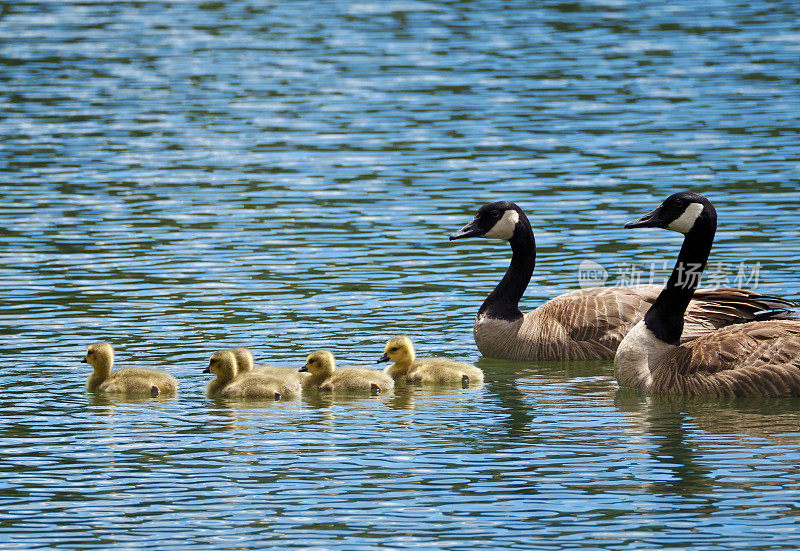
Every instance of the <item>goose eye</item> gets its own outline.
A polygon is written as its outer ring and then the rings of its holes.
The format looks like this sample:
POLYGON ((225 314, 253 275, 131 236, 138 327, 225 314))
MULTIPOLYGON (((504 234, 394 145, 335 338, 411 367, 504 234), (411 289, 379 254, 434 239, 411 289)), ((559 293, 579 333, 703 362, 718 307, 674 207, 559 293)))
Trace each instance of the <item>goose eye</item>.
POLYGON ((500 211, 497 209, 495 209, 491 211, 491 216, 495 218, 500 216, 500 211))
POLYGON ((394 347, 389 351, 394 352, 396 352, 398 349, 398 347, 394 347))

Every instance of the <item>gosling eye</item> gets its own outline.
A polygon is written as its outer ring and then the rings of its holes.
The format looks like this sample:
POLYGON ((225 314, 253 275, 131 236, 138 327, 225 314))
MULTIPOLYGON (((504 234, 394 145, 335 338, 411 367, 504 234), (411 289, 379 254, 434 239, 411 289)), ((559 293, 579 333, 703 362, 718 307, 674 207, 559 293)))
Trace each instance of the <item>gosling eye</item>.
POLYGON ((398 349, 398 347, 394 347, 389 351, 394 352, 396 352, 398 349))

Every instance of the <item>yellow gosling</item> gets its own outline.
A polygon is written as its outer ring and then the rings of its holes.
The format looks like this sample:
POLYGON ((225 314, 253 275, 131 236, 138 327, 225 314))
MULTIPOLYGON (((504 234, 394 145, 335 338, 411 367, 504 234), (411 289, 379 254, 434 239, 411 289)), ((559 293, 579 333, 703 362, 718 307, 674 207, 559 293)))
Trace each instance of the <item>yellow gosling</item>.
POLYGON ((87 363, 92 366, 93 370, 87 381, 87 390, 91 392, 102 392, 135 395, 167 396, 177 394, 178 382, 176 378, 164 371, 160 370, 141 368, 125 368, 112 372, 114 360, 114 353, 112 345, 106 342, 92 343, 88 348, 86 357, 82 359, 82 363, 87 363))
POLYGON ((222 390, 220 395, 224 397, 253 398, 267 398, 271 397, 277 400, 290 400, 299 398, 301 391, 301 385, 299 381, 294 381, 263 376, 257 373, 240 375, 222 390))
POLYGON ((380 393, 394 388, 394 380, 382 372, 377 370, 362 368, 348 368, 336 369, 334 355, 328 350, 319 350, 308 355, 306 365, 300 368, 300 372, 309 372, 310 376, 305 379, 302 385, 304 390, 364 392, 380 393))
POLYGON ((236 358, 237 366, 237 376, 246 373, 253 372, 284 380, 292 384, 295 380, 299 385, 308 375, 308 373, 300 373, 294 368, 260 365, 255 365, 252 353, 248 348, 240 347, 230 349, 236 358))
POLYGON ((215 378, 207 385, 206 394, 212 396, 247 398, 271 398, 276 400, 297 398, 301 393, 300 381, 282 380, 254 371, 247 372, 240 375, 237 372, 237 363, 235 355, 229 350, 216 352, 210 357, 209 365, 203 372, 214 374, 215 378))
POLYGON ((435 384, 481 384, 483 380, 483 374, 482 370, 471 364, 444 358, 417 358, 412 341, 405 334, 391 338, 386 344, 384 354, 377 363, 392 361, 392 365, 386 368, 385 372, 396 381, 404 380, 412 383, 435 384))
POLYGON ((215 375, 215 378, 208 383, 206 389, 207 396, 214 396, 219 395, 224 388, 233 381, 237 374, 237 364, 236 359, 232 352, 224 350, 216 352, 210 357, 209 366, 202 372, 215 375))

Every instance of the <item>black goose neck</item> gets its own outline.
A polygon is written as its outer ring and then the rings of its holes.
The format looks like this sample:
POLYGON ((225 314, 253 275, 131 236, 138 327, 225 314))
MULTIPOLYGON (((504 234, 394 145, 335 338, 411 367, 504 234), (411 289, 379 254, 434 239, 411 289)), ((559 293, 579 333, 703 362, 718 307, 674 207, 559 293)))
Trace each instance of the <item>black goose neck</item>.
POLYGON ((707 220, 700 219, 696 225, 686 234, 677 261, 665 286, 644 318, 645 325, 659 340, 671 344, 679 344, 684 325, 684 316, 693 295, 699 284, 712 247, 717 223, 713 219, 707 220))
POLYGON ((520 218, 509 241, 512 251, 512 257, 511 262, 503 278, 484 302, 479 311, 478 315, 508 321, 512 321, 523 317, 518 305, 528 285, 534 271, 536 252, 534 236, 528 220, 524 213, 520 212, 520 218))

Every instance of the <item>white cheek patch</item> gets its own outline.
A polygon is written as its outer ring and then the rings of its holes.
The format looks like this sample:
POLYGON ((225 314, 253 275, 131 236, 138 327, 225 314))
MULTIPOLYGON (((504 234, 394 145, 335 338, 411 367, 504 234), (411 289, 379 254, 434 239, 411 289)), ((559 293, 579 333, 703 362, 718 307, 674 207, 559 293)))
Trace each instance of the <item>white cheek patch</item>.
POLYGON ((667 229, 685 234, 691 230, 704 208, 702 204, 698 203, 691 203, 685 210, 682 215, 667 226, 667 229))
POLYGON ((513 236, 515 227, 519 220, 519 214, 513 208, 505 211, 502 217, 488 232, 483 235, 484 238, 490 238, 508 240, 513 236))

